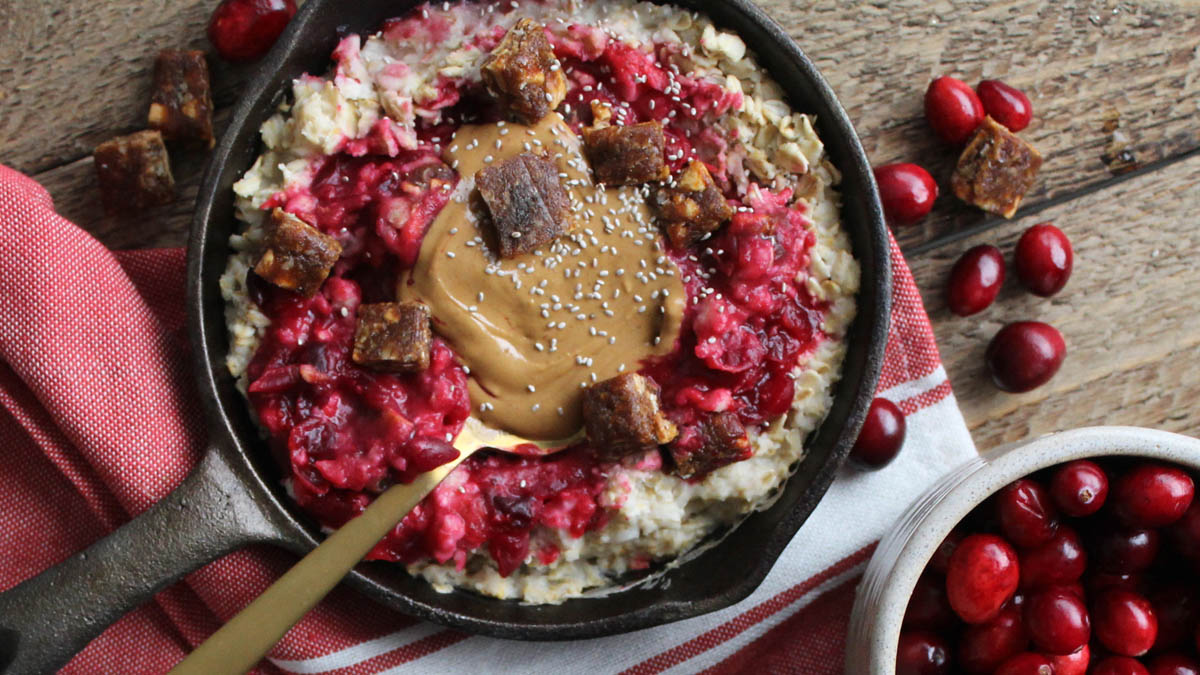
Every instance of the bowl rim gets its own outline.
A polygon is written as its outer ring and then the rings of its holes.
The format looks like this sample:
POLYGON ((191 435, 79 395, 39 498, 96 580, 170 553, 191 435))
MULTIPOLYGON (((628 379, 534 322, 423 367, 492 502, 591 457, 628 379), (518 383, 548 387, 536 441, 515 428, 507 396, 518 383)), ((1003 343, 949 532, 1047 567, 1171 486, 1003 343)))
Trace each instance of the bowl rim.
MULTIPOLYGON (((672 4, 704 13, 718 26, 735 32, 752 46, 761 66, 780 83, 794 109, 818 114, 817 129, 843 179, 841 218, 853 242, 855 254, 864 270, 857 299, 859 311, 849 334, 850 345, 830 413, 806 441, 812 471, 789 478, 780 500, 770 509, 755 513, 724 541, 688 564, 672 568, 666 583, 608 596, 627 598, 624 609, 601 610, 601 599, 572 599, 560 605, 511 605, 481 611, 481 602, 514 603, 480 596, 459 597, 468 592, 437 593, 421 578, 421 590, 397 581, 377 563, 359 564, 345 581, 372 598, 407 614, 478 634, 517 639, 559 640, 598 637, 657 625, 724 608, 751 594, 828 488, 857 435, 879 378, 889 326, 891 295, 891 249, 871 169, 853 126, 828 84, 788 34, 749 0, 678 0, 672 4), (716 579, 697 571, 701 558, 738 571, 716 579), (745 562, 744 541, 754 536, 754 562, 745 562), (589 605, 567 612, 556 609, 583 602, 589 605), (645 598, 628 599, 635 591, 645 598)), ((196 374, 213 444, 238 468, 243 484, 278 524, 272 541, 301 554, 316 546, 315 530, 270 479, 255 435, 224 367, 226 336, 218 279, 227 259, 227 227, 221 221, 233 219, 229 187, 254 158, 259 125, 279 101, 282 79, 314 44, 300 44, 314 24, 342 30, 347 26, 333 0, 308 0, 250 80, 226 130, 210 158, 198 196, 189 243, 189 323, 196 374)), ((368 12, 360 7, 388 7, 386 16, 398 16, 419 3, 409 1, 357 3, 354 12, 368 12)), ((332 45, 321 54, 325 65, 332 45)))
POLYGON ((903 616, 915 584, 941 542, 966 515, 988 497, 1015 480, 1042 469, 1073 460, 1109 456, 1141 457, 1168 461, 1200 471, 1200 440, 1171 432, 1131 426, 1095 426, 1055 432, 993 448, 956 466, 913 502, 879 544, 866 569, 856 595, 847 638, 846 672, 894 673, 897 647, 903 616))

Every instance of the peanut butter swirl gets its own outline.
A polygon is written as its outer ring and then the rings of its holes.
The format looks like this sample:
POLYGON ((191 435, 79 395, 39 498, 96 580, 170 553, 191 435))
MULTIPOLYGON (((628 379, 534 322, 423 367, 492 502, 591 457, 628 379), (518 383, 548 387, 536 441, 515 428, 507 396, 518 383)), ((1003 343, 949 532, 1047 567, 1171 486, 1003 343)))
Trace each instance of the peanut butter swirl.
POLYGON ((557 113, 552 113, 532 127, 509 123, 463 126, 446 147, 445 158, 463 176, 454 195, 430 227, 413 270, 399 281, 398 297, 425 302, 432 311, 435 330, 451 344, 471 373, 470 392, 475 416, 489 426, 534 440, 566 439, 581 429, 581 395, 585 386, 636 368, 645 357, 669 353, 677 340, 687 297, 677 268, 664 254, 643 194, 637 189, 594 186, 578 139, 557 113), (489 225, 482 221, 474 184, 474 173, 491 163, 529 151, 549 154, 557 163, 571 199, 572 221, 570 233, 530 254, 508 259, 497 258, 489 225))

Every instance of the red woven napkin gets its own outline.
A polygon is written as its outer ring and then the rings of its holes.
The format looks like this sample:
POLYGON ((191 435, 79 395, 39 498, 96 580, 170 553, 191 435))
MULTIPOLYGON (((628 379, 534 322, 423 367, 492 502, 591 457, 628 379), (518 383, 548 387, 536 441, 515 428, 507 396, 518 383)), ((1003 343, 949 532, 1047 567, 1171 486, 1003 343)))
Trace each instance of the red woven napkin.
MULTIPOLYGON (((192 384, 184 325, 185 254, 181 249, 111 252, 56 212, 47 191, 29 178, 0 165, 0 423, 0 443, 8 459, 0 465, 0 589, 7 589, 88 545, 169 493, 196 463, 205 441, 202 418, 192 384)), ((496 669, 650 673, 708 668, 730 672, 752 667, 805 673, 840 672, 845 630, 854 587, 875 538, 913 494, 936 475, 903 465, 872 476, 846 474, 835 486, 759 591, 732 609, 665 627, 576 644, 533 645, 474 637, 414 620, 340 587, 284 638, 260 669, 304 673, 372 673, 395 669, 440 673, 469 667, 484 673, 496 669), (848 538, 837 534, 865 492, 878 495, 877 480, 897 485, 882 512, 848 538), (784 645, 805 645, 803 651, 778 649, 784 645)), ((163 672, 260 592, 295 558, 267 546, 230 554, 198 571, 106 630, 70 663, 64 672, 163 672)), ((939 453, 947 463, 971 448, 939 360, 918 293, 897 249, 894 323, 881 389, 910 415, 910 436, 928 434, 924 460, 939 453)))

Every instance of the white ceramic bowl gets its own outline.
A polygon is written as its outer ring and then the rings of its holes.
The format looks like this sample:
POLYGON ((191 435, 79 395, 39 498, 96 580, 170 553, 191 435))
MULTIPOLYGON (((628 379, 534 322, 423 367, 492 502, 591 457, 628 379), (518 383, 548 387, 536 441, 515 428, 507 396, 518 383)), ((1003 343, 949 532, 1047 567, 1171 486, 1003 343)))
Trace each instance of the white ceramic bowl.
POLYGON ((896 651, 903 616, 915 584, 935 550, 954 526, 986 498, 1014 480, 1044 468, 1072 460, 1102 456, 1139 456, 1173 462, 1200 471, 1200 440, 1162 431, 1130 427, 1091 427, 1056 433, 996 448, 957 467, 915 501, 880 542, 866 570, 856 596, 847 639, 846 673, 850 675, 892 675, 895 669, 896 651))

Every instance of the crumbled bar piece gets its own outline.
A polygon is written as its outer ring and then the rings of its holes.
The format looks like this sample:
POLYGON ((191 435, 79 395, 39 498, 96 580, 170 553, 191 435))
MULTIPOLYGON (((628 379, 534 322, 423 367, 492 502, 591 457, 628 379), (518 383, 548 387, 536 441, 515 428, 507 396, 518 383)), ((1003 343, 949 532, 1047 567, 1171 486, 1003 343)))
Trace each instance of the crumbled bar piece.
POLYGON ((274 285, 309 297, 316 293, 341 255, 342 247, 336 240, 295 216, 275 207, 265 228, 262 253, 254 269, 256 274, 274 285))
POLYGON ((696 428, 689 429, 669 446, 669 452, 674 462, 676 474, 685 479, 702 475, 733 462, 749 458, 751 454, 749 440, 737 415, 731 412, 720 412, 710 416, 696 428))
POLYGON ((1039 152, 988 115, 976 131, 961 155, 951 180, 952 189, 959 198, 986 211, 1011 218, 1019 207, 1023 197, 1032 185, 1043 160, 1039 152))
POLYGON ((611 103, 595 100, 590 101, 590 108, 593 115, 593 121, 592 128, 596 129, 610 126, 613 116, 611 103))
POLYGON ((566 79, 540 24, 532 19, 524 18, 517 22, 506 34, 499 44, 486 58, 481 67, 481 77, 488 90, 508 108, 516 119, 527 124, 533 124, 558 107, 565 97, 567 89, 566 79))
POLYGON ((429 368, 432 336, 429 310, 425 305, 416 302, 361 304, 358 311, 352 358, 355 363, 376 370, 392 372, 418 372, 429 368))
POLYGON ((507 258, 532 252, 542 245, 555 239, 566 231, 570 209, 570 200, 561 182, 558 168, 552 160, 530 153, 525 153, 488 166, 476 173, 476 185, 489 211, 500 257, 507 258))
POLYGON ((132 211, 168 203, 173 200, 175 194, 173 177, 170 168, 168 155, 160 132, 156 130, 145 130, 121 137, 114 138, 97 146, 93 155, 105 210, 110 214, 122 211, 132 211))
POLYGON ((674 185, 661 188, 655 195, 655 204, 665 231, 672 245, 681 249, 690 246, 731 219, 733 211, 716 185, 703 161, 693 160, 681 173, 674 185))
POLYGON ((592 385, 585 391, 583 401, 583 415, 587 437, 597 456, 605 461, 615 461, 627 456, 653 450, 675 438, 677 434, 676 426, 662 414, 659 405, 659 386, 647 377, 634 373, 624 373, 615 377, 592 385))
POLYGON ((153 94, 148 116, 148 127, 160 130, 165 139, 209 147, 213 146, 212 112, 213 106, 210 89, 209 71, 202 51, 164 50, 159 53, 155 64, 153 94))
POLYGON ((627 126, 608 126, 583 129, 586 154, 597 182, 612 186, 635 184, 668 179, 669 169, 664 160, 665 140, 661 124, 655 120, 627 126))

